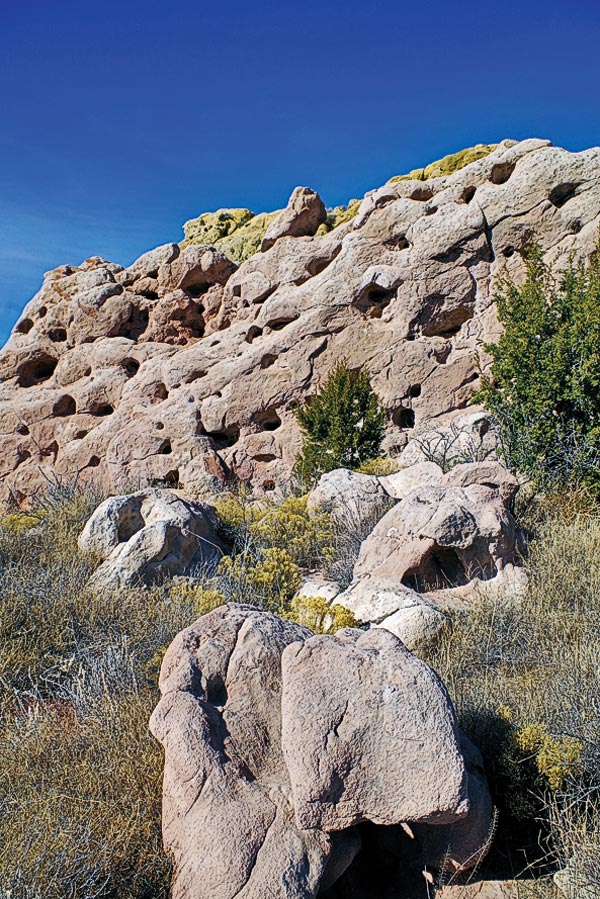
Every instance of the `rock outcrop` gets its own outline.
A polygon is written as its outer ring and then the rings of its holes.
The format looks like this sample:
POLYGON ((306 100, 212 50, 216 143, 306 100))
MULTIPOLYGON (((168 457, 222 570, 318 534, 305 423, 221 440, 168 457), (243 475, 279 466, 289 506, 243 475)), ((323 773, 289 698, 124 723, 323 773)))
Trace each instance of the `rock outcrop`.
POLYGON ((460 739, 450 699, 438 677, 389 632, 346 630, 332 636, 313 636, 303 627, 249 607, 232 605, 215 610, 178 635, 165 655, 160 678, 162 697, 150 725, 165 749, 163 824, 165 842, 175 861, 173 899, 265 899, 271 897, 310 899, 338 883, 344 894, 362 899, 361 874, 374 842, 386 841, 396 867, 390 874, 397 895, 415 896, 409 886, 416 881, 425 886, 422 871, 442 867, 450 854, 456 870, 474 867, 487 847, 492 807, 477 750, 460 739))
POLYGON ((387 449, 401 449, 412 435, 434 422, 441 425, 467 405, 480 378, 481 344, 499 333, 492 296, 499 276, 507 272, 519 279, 523 270, 518 251, 534 236, 550 260, 589 252, 595 244, 600 220, 600 149, 573 154, 538 139, 515 143, 508 141, 455 172, 426 180, 399 180, 366 194, 353 216, 329 231, 325 222, 314 236, 284 236, 313 232, 322 216, 319 198, 306 201, 314 216, 299 228, 290 208, 264 222, 252 238, 257 249, 268 229, 278 227, 276 243, 237 266, 227 254, 225 241, 237 239, 258 217, 235 222, 206 221, 184 248, 168 243, 126 268, 94 257, 78 267, 61 266, 48 274, 40 291, 27 306, 0 357, 0 494, 22 500, 44 486, 48 477, 98 481, 107 492, 123 492, 133 485, 179 485, 198 494, 232 471, 266 490, 288 479, 300 441, 293 406, 311 394, 341 356, 366 367, 388 411, 387 449), (203 232, 218 248, 200 244, 203 232), (215 226, 228 232, 214 241, 215 226))
POLYGON ((86 524, 78 540, 79 549, 100 559, 101 563, 92 576, 92 584, 102 589, 149 584, 165 578, 190 573, 195 567, 209 569, 215 566, 222 554, 217 533, 217 522, 213 510, 207 505, 183 500, 167 490, 147 489, 134 494, 112 497, 100 504, 86 524))
MULTIPOLYGON (((308 509, 328 511, 342 531, 362 538, 350 585, 343 591, 323 592, 323 598, 349 608, 359 623, 387 628, 412 649, 439 633, 447 621, 444 611, 467 607, 481 590, 517 592, 523 587, 525 574, 517 565, 518 536, 512 512, 519 485, 515 477, 498 461, 460 463, 446 472, 433 461, 420 461, 380 478, 337 469, 322 476, 308 498, 308 509)), ((317 583, 304 595, 319 595, 317 583)), ((410 454, 410 444, 400 459, 410 454)))

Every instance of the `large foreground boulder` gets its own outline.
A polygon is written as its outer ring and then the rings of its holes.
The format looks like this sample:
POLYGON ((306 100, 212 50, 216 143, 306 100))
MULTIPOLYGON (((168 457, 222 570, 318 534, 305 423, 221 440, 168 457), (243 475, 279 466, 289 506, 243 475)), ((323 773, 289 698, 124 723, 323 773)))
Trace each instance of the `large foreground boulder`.
POLYGON ((91 579, 94 586, 101 587, 132 586, 151 583, 164 578, 188 573, 196 567, 214 565, 221 555, 216 529, 217 520, 210 506, 181 499, 166 489, 151 488, 132 494, 109 498, 100 505, 86 524, 78 540, 79 548, 84 552, 92 554, 102 560, 91 579))
POLYGON ((334 636, 315 636, 299 625, 246 606, 232 604, 215 610, 178 635, 165 655, 160 680, 162 698, 151 719, 151 730, 165 747, 163 826, 166 847, 174 859, 173 899, 311 899, 337 883, 358 899, 385 894, 361 891, 360 872, 370 848, 379 840, 391 847, 401 878, 385 896, 409 897, 409 884, 422 879, 423 864, 439 867, 450 848, 456 869, 475 864, 489 827, 491 812, 485 780, 474 769, 471 752, 465 755, 449 696, 435 673, 415 657, 388 631, 343 630, 334 636), (457 827, 452 840, 448 839, 450 825, 457 827))

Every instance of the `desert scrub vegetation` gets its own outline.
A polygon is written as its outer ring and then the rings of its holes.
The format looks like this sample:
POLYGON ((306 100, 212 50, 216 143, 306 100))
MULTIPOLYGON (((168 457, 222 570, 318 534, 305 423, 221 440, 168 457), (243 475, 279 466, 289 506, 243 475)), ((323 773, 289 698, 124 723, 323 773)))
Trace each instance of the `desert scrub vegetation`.
POLYGON ((161 816, 162 749, 148 732, 148 719, 158 700, 157 678, 164 652, 175 635, 201 615, 234 598, 274 610, 324 633, 356 623, 349 612, 317 598, 292 600, 300 582, 300 565, 311 565, 325 557, 332 540, 329 517, 307 515, 306 499, 293 497, 252 512, 244 497, 221 497, 222 523, 240 550, 213 577, 179 579, 146 589, 93 592, 86 585, 96 561, 77 552, 77 536, 102 497, 74 489, 54 491, 27 514, 14 510, 0 514, 0 898, 25 899, 167 899, 170 885, 170 863, 162 849, 161 816))
POLYGON ((474 399, 485 404, 500 425, 500 450, 508 467, 520 472, 542 489, 549 490, 561 483, 586 484, 599 493, 600 484, 600 243, 587 261, 571 261, 565 271, 554 271, 544 263, 542 250, 533 244, 523 254, 526 270, 525 282, 520 286, 506 278, 495 298, 499 318, 504 327, 497 344, 485 346, 492 358, 491 374, 482 378, 482 385, 474 399))
POLYGON ((483 600, 467 615, 454 615, 452 626, 423 655, 445 681, 455 704, 461 727, 482 750, 500 819, 496 848, 487 865, 518 871, 529 868, 543 875, 568 864, 584 869, 590 883, 600 890, 600 609, 600 512, 587 495, 565 493, 540 500, 523 523, 531 532, 526 563, 530 580, 523 596, 483 600))
POLYGON ((329 374, 322 386, 307 402, 296 410, 296 416, 304 438, 304 444, 296 462, 295 473, 302 482, 311 485, 324 473, 340 467, 355 468, 379 455, 386 415, 379 399, 371 385, 368 372, 364 368, 352 369, 342 360, 329 374))
POLYGON ((94 562, 77 551, 76 537, 101 497, 76 490, 54 491, 26 515, 14 511, 0 516, 0 896, 16 899, 65 899, 88 897, 130 899, 167 897, 171 871, 161 843, 161 797, 162 753, 146 725, 158 698, 156 680, 162 652, 177 632, 196 618, 198 598, 169 586, 102 594, 91 593, 85 586, 94 562))

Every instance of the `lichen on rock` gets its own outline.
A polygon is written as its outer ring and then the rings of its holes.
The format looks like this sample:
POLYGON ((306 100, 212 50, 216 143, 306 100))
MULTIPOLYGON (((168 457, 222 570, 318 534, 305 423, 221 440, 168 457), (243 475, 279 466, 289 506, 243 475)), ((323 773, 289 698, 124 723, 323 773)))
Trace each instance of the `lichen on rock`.
POLYGON ((406 174, 392 177, 388 183, 394 183, 405 180, 425 180, 449 175, 471 163, 487 156, 497 148, 497 144, 479 144, 473 147, 464 149, 456 153, 448 155, 434 162, 423 168, 416 169, 406 174))

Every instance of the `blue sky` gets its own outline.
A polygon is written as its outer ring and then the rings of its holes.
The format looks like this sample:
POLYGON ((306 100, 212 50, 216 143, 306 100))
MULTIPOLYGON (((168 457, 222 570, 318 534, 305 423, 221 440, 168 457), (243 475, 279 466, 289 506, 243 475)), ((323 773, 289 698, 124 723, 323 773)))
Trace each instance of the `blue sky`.
POLYGON ((540 135, 572 150, 600 144, 600 5, 594 0, 571 2, 431 2, 405 4, 388 0, 285 3, 128 0, 0 0, 0 344, 47 269, 97 254, 126 265, 151 246, 181 237, 181 223, 200 212, 224 206, 247 206, 255 211, 281 207, 296 184, 314 186, 328 205, 335 205, 382 183, 387 178, 474 143, 540 135))

